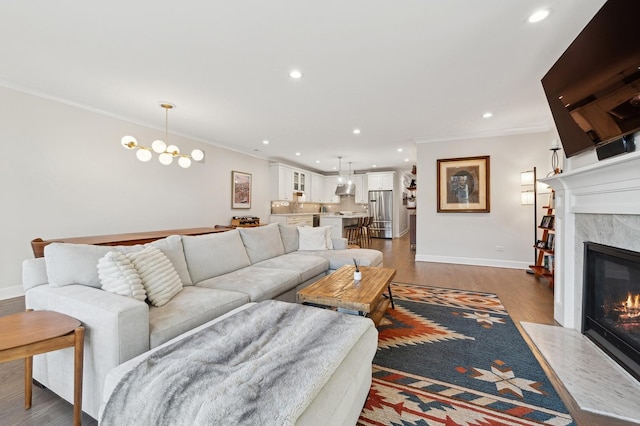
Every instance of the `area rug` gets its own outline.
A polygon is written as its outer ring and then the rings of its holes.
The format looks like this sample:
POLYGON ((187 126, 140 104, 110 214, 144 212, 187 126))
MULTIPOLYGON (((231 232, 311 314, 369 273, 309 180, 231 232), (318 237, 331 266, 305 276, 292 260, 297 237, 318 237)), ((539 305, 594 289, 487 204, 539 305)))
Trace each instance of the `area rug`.
POLYGON ((380 324, 378 350, 373 362, 373 384, 357 425, 461 425, 478 426, 501 425, 575 425, 571 416, 499 299, 495 294, 393 283, 392 288, 396 309, 389 309, 380 324))

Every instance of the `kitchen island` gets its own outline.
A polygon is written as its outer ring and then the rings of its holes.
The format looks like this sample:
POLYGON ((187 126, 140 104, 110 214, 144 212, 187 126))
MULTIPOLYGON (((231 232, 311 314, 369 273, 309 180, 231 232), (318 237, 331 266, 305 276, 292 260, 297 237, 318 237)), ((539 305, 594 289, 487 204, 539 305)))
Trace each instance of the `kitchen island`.
POLYGON ((330 214, 320 215, 320 226, 331 226, 331 238, 346 238, 344 227, 350 225, 357 225, 359 219, 364 218, 370 216, 366 213, 356 213, 349 215, 330 214))

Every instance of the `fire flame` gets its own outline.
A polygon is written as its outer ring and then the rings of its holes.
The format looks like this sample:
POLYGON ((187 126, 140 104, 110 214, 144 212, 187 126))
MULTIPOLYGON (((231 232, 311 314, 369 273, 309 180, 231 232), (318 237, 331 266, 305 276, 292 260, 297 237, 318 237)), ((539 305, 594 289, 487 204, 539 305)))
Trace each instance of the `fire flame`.
POLYGON ((634 296, 633 297, 631 293, 628 293, 628 297, 626 301, 625 300, 624 305, 628 310, 631 310, 636 309, 634 310, 640 309, 640 294, 638 294, 634 296))
POLYGON ((633 295, 629 292, 626 300, 621 302, 621 312, 620 319, 624 322, 633 321, 634 323, 637 322, 640 317, 640 294, 633 295))

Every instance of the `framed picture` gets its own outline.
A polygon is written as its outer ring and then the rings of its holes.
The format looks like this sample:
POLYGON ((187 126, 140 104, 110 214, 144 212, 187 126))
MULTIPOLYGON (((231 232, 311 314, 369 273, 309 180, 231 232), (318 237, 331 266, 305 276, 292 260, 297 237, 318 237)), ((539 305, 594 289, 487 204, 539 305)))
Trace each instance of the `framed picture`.
POLYGON ((489 179, 490 175, 490 156, 485 156, 445 159, 437 159, 437 212, 460 212, 483 213, 490 212, 490 195, 489 191, 490 185, 489 179))
POLYGON ((251 208, 251 198, 252 174, 235 171, 232 171, 232 209, 246 209, 251 208))
POLYGON ((549 215, 545 215, 542 219, 541 221, 540 228, 552 229, 554 224, 554 216, 549 215))

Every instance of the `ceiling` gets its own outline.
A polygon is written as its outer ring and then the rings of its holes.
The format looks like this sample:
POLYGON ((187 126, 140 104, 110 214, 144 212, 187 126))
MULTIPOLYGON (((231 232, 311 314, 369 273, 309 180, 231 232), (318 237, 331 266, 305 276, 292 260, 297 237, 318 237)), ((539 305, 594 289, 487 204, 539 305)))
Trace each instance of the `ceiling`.
POLYGON ((84 0, 3 0, 0 4, 0 85, 53 99, 159 129, 164 129, 164 110, 157 105, 161 100, 177 105, 169 114, 169 132, 270 160, 284 162, 323 172, 331 172, 342 156, 343 170, 350 161, 354 170, 410 169, 416 160, 416 143, 550 130, 554 125, 539 80, 602 5, 605 0, 275 0, 269 1, 247 0, 127 1, 91 2, 84 0), (527 23, 528 15, 543 7, 552 11, 547 19, 536 24, 527 23), (293 69, 299 69, 304 76, 296 81, 287 74, 293 69), (481 117, 486 112, 493 112, 492 118, 481 117))

